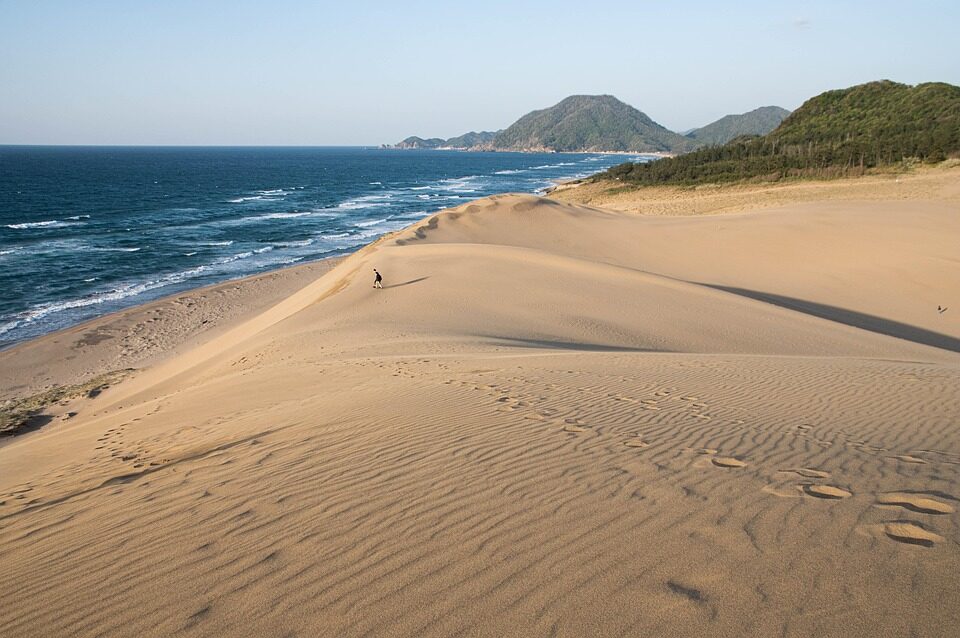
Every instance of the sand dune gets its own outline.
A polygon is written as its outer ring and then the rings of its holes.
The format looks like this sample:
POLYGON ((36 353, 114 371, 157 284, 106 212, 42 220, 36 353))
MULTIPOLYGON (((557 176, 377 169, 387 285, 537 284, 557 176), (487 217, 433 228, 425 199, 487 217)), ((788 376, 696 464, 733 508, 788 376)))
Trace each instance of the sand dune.
POLYGON ((960 517, 960 321, 935 307, 960 300, 960 218, 952 201, 811 204, 721 217, 650 218, 511 194, 446 211, 368 246, 286 299, 143 371, 96 397, 71 403, 78 416, 0 446, 0 635, 89 635, 725 636, 956 635, 960 622, 960 517), (371 288, 373 267, 386 275, 384 291, 371 288))

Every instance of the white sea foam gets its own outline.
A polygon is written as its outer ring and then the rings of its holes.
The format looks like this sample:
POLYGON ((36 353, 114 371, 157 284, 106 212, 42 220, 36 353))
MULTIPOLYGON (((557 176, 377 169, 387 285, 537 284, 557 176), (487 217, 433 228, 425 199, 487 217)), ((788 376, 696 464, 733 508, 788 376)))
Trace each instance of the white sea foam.
POLYGON ((520 169, 505 169, 503 170, 495 171, 494 174, 499 175, 504 175, 519 174, 527 171, 520 169))
MULTIPOLYGON (((49 302, 36 305, 30 309, 15 316, 12 320, 0 325, 0 335, 4 334, 23 324, 35 321, 59 312, 102 304, 108 302, 117 301, 155 289, 181 282, 199 275, 208 270, 208 266, 200 266, 189 270, 168 274, 157 279, 141 282, 123 284, 111 289, 95 292, 83 297, 57 302, 49 302)), ((85 281, 96 281, 96 277, 85 281)))
POLYGON ((352 236, 351 238, 366 240, 392 231, 400 229, 409 224, 405 221, 394 220, 393 222, 376 228, 367 228, 352 236))
POLYGON ((201 245, 214 247, 215 246, 230 246, 235 242, 232 240, 226 240, 228 241, 206 242, 201 243, 201 245))
POLYGON ((57 228, 74 225, 74 223, 60 220, 45 220, 47 221, 31 222, 26 222, 14 224, 7 224, 6 227, 18 230, 40 228, 57 228))
POLYGON ((310 212, 279 212, 277 213, 271 213, 253 217, 244 218, 243 221, 267 220, 276 219, 289 219, 302 217, 310 215, 310 212))
POLYGON ((91 250, 97 252, 123 252, 128 253, 139 252, 143 247, 88 247, 87 250, 91 250))
POLYGON ((354 222, 353 226, 363 228, 367 227, 374 226, 387 222, 387 218, 382 219, 354 222))
POLYGON ((390 204, 383 202, 349 200, 348 200, 337 205, 337 208, 343 210, 357 210, 369 208, 375 208, 387 206, 390 204))
MULTIPOLYGON (((217 267, 225 266, 273 250, 274 246, 266 246, 252 251, 246 251, 224 257, 208 265, 202 265, 186 270, 167 274, 155 279, 140 282, 122 283, 112 288, 94 292, 82 297, 56 302, 49 302, 35 305, 30 309, 15 316, 9 321, 0 325, 0 336, 26 323, 30 323, 59 312, 118 301, 160 288, 179 283, 202 275, 217 267)), ((279 261, 269 262, 263 265, 290 263, 291 258, 284 256, 279 261)), ((234 242, 211 242, 207 245, 228 245, 234 242)), ((83 281, 90 283, 99 279, 95 277, 83 281)))
POLYGON ((222 265, 231 263, 240 260, 248 258, 254 255, 254 251, 245 251, 240 253, 239 253, 222 258, 214 262, 215 265, 222 265))
POLYGON ((401 220, 408 220, 419 219, 428 213, 424 210, 418 210, 404 213, 395 217, 394 219, 401 220))
POLYGON ((184 256, 193 256, 197 254, 196 250, 192 252, 184 253, 184 256))

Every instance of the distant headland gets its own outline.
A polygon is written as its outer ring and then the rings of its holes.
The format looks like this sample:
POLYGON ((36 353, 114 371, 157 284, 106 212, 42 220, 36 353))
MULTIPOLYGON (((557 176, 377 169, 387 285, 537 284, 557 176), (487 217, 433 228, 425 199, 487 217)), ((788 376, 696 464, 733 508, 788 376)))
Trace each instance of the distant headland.
POLYGON ((384 148, 409 149, 444 149, 478 151, 548 152, 614 152, 671 155, 688 152, 707 145, 723 144, 741 135, 764 135, 778 126, 790 114, 788 110, 774 106, 762 107, 743 114, 728 115, 710 124, 681 134, 670 130, 656 122, 643 112, 610 95, 573 95, 548 108, 529 112, 504 130, 472 132, 448 139, 412 136, 384 148))

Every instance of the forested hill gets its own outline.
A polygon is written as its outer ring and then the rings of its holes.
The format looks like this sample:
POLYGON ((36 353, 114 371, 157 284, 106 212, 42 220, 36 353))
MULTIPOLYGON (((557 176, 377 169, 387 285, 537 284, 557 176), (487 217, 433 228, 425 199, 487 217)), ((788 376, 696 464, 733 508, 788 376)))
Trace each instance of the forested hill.
POLYGON ((496 150, 605 151, 656 152, 682 152, 695 148, 696 142, 669 130, 654 121, 642 112, 610 95, 578 95, 569 97, 551 107, 529 113, 495 136, 491 146, 496 150))
POLYGON ((718 145, 723 144, 743 135, 764 135, 776 129, 786 117, 790 116, 790 111, 777 106, 766 106, 741 114, 731 114, 705 126, 686 133, 686 137, 694 140, 701 145, 718 145))
POLYGON ((409 137, 394 145, 393 148, 404 149, 433 149, 438 148, 469 149, 489 144, 497 133, 486 131, 476 132, 472 131, 465 134, 447 139, 433 138, 424 139, 416 136, 409 137))
POLYGON ((898 163, 907 157, 932 162, 960 154, 960 87, 944 83, 928 83, 911 86, 884 80, 826 92, 810 99, 783 121, 781 125, 765 136, 738 138, 724 145, 708 147, 677 157, 663 159, 646 164, 625 164, 614 167, 599 176, 637 184, 691 184, 733 181, 755 178, 774 179, 805 176, 830 177, 861 174, 868 168, 898 163))

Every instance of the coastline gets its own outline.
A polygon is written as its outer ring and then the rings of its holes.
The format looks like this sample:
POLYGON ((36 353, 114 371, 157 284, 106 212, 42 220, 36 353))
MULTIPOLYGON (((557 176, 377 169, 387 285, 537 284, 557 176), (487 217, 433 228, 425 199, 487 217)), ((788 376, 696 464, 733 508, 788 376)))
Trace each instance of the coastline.
POLYGON ((638 156, 638 155, 662 158, 675 157, 676 153, 660 151, 626 151, 592 150, 560 151, 549 149, 538 149, 534 148, 518 150, 514 149, 485 148, 477 147, 401 147, 390 145, 382 145, 376 148, 381 150, 404 151, 414 150, 419 151, 448 151, 471 152, 516 153, 541 154, 586 154, 609 155, 638 156))
MULTIPOLYGON (((120 191, 105 195, 93 189, 61 215, 45 214, 37 201, 5 202, 0 247, 6 290, 0 321, 0 350, 61 328, 181 290, 355 249, 383 232, 391 232, 431 212, 471 199, 501 192, 539 192, 555 180, 592 174, 620 161, 618 156, 529 154, 447 153, 447 159, 438 162, 439 153, 410 153, 410 157, 358 147, 305 149, 189 149, 168 151, 136 147, 118 149, 125 170, 114 178, 120 191), (182 164, 199 171, 205 178, 183 183, 170 176, 151 188, 162 190, 165 196, 145 201, 137 215, 105 213, 109 207, 141 196, 137 172, 155 158, 169 171, 182 164), (204 173, 219 157, 238 162, 229 184, 214 188, 215 173, 204 173), (44 284, 46 274, 60 272, 68 274, 51 287, 44 284), (147 228, 133 222, 136 216, 159 214, 147 228), (313 177, 329 169, 337 173, 326 185, 313 177), (171 224, 172 234, 158 234, 150 228, 171 224), (90 259, 78 248, 91 245, 98 258, 90 259), (266 174, 257 173, 261 160, 269 167, 266 174), (374 181, 379 170, 391 177, 374 181), (168 196, 176 199, 176 206, 166 204, 168 196)), ((38 156, 60 158, 72 168, 70 180, 60 186, 43 176, 44 192, 59 193, 82 188, 87 177, 99 184, 115 150, 50 147, 38 156)), ((17 151, 14 162, 34 155, 17 151)))
POLYGON ((72 386, 106 373, 121 369, 146 367, 204 340, 212 338, 257 313, 274 305, 332 269, 347 256, 336 256, 277 269, 175 293, 98 317, 0 349, 0 401, 33 395, 57 386, 72 386))
MULTIPOLYGON (((960 438, 955 427, 960 340, 955 313, 937 314, 937 304, 960 299, 960 267, 955 258, 960 225, 954 200, 813 202, 720 217, 637 215, 525 195, 496 195, 439 212, 351 253, 324 275, 307 273, 267 308, 272 272, 232 324, 229 318, 124 380, 46 411, 47 426, 0 443, 0 535, 5 557, 0 633, 19 635, 212 635, 453 635, 475 626, 492 635, 550 635, 558 625, 571 636, 633 634, 700 636, 709 613, 715 635, 771 635, 789 624, 798 635, 828 635, 837 618, 815 609, 844 599, 852 636, 884 635, 892 613, 926 636, 953 625, 960 607, 957 496, 960 438), (374 266, 386 275, 384 290, 371 290, 374 266), (743 617, 757 618, 755 631, 743 632, 743 617), (547 626, 537 622, 552 600, 547 626)), ((139 321, 142 345, 166 323, 200 319, 210 295, 139 321)), ((70 352, 72 365, 120 339, 115 336, 70 352)))
MULTIPOLYGON (((0 349, 0 402, 28 397, 56 388, 74 386, 119 370, 145 368, 212 338, 286 298, 327 273, 347 257, 376 243, 380 237, 348 254, 285 267, 175 293, 97 317, 0 349)), ((943 169, 926 169, 907 175, 878 175, 827 181, 815 180, 769 184, 734 184, 694 187, 651 187, 618 189, 617 185, 588 182, 589 177, 558 181, 540 196, 554 201, 593 206, 642 215, 673 217, 732 214, 780 208, 793 204, 824 201, 917 200, 924 193, 934 199, 960 202, 960 166, 943 169)), ((409 229, 445 211, 440 211, 410 225, 409 229)))

